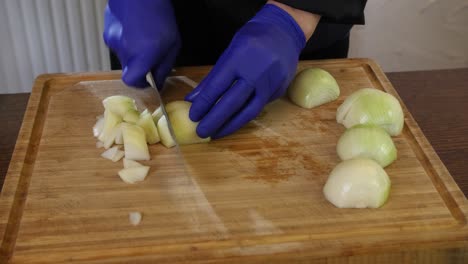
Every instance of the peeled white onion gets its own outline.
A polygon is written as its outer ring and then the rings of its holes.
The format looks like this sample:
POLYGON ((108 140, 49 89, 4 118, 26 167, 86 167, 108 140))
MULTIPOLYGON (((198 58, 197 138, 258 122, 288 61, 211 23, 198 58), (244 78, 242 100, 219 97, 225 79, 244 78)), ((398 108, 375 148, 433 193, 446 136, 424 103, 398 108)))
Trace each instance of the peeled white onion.
POLYGON ((346 160, 356 158, 366 158, 373 159, 383 167, 385 167, 392 163, 397 157, 397 150, 389 134, 381 127, 373 125, 357 125, 346 130, 339 139, 337 146, 337 153, 341 160, 346 160))
POLYGON ((191 103, 187 101, 177 100, 175 101, 173 101, 165 105, 165 109, 168 114, 176 110, 185 109, 190 109, 191 105, 191 103))
POLYGON ((172 111, 168 113, 171 124, 174 131, 174 135, 176 138, 177 143, 183 145, 188 144, 205 143, 210 141, 211 139, 210 137, 206 138, 201 138, 197 135, 196 130, 198 122, 193 122, 189 117, 189 112, 191 104, 192 103, 186 102, 187 104, 172 111))
POLYGON ((391 184, 389 177, 381 166, 373 160, 369 159, 359 159, 344 160, 336 166, 331 172, 323 189, 325 197, 329 202, 339 208, 377 208, 382 206, 387 200, 389 195, 391 184))
POLYGON ((393 96, 380 90, 368 88, 364 88, 357 91, 348 96, 340 107, 338 108, 336 118, 337 122, 343 124, 347 129, 358 124, 370 124, 377 125, 385 129, 390 135, 395 136, 400 134, 402 130, 404 122, 404 115, 399 101, 393 96))
POLYGON ((304 108, 311 108, 336 100, 340 94, 340 90, 338 84, 333 76, 328 72, 319 68, 308 68, 298 73, 288 89, 288 96, 295 104, 304 108))

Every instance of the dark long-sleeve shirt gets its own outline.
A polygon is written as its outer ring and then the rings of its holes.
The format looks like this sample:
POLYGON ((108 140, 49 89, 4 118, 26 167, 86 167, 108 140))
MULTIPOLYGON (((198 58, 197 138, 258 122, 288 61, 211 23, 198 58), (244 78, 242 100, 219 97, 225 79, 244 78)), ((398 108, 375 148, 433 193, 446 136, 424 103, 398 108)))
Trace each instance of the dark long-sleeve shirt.
MULTIPOLYGON (((263 0, 173 0, 178 24, 182 37, 182 49, 178 61, 178 65, 204 65, 214 64, 221 54, 229 44, 236 31, 255 15, 267 1, 263 0)), ((277 0, 277 1, 298 9, 321 15, 321 20, 311 38, 304 49, 303 54, 311 53, 325 49, 348 37, 350 30, 354 24, 364 24, 364 10, 367 0, 277 0)))

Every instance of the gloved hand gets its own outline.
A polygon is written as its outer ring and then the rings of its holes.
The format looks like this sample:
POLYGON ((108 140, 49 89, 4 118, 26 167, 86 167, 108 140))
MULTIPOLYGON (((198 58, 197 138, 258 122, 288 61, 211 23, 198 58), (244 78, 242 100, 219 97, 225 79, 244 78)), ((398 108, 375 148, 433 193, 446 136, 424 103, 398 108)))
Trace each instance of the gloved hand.
POLYGON ((283 95, 294 76, 298 62, 299 56, 306 43, 304 33, 296 22, 287 12, 272 4, 267 4, 247 23, 237 32, 229 46, 219 59, 211 71, 193 91, 187 95, 185 99, 192 102, 189 116, 194 121, 200 121, 196 132, 202 138, 206 137, 219 138, 231 134, 256 117, 267 103, 283 95))
POLYGON ((168 75, 172 68, 181 45, 181 41, 176 22, 173 8, 170 0, 140 0, 136 1, 128 0, 109 0, 105 10, 103 38, 107 46, 116 53, 121 63, 123 70, 122 79, 128 86, 145 87, 149 84, 145 80, 146 73, 152 70, 156 80, 157 87, 161 89, 165 79, 168 75))

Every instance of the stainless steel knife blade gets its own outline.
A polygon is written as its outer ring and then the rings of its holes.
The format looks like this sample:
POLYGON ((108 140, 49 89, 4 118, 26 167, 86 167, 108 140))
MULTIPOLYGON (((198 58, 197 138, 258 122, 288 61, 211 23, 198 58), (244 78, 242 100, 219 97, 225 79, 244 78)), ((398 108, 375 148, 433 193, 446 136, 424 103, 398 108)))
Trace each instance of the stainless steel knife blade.
MULTIPOLYGON (((177 188, 178 192, 173 192, 175 195, 181 193, 180 197, 175 198, 180 206, 179 210, 184 212, 188 211, 192 213, 191 219, 204 219, 209 222, 207 232, 218 233, 219 237, 227 238, 229 232, 220 216, 219 216, 196 179, 202 175, 197 171, 196 162, 193 155, 194 147, 199 149, 200 154, 204 149, 203 144, 193 145, 181 145, 177 143, 175 136, 174 131, 167 114, 163 98, 166 96, 166 98, 170 97, 169 93, 165 93, 163 88, 161 92, 157 89, 153 73, 148 73, 146 77, 152 88, 156 93, 156 98, 159 102, 161 110, 167 121, 170 133, 176 143, 175 148, 178 158, 175 162, 177 163, 179 168, 183 170, 183 175, 179 175, 178 180, 172 184, 170 180, 167 188, 177 188), (194 206, 200 213, 193 213, 194 206), (188 155, 185 155, 184 151, 187 151, 188 155)), ((192 87, 197 86, 195 82, 183 76, 174 76, 168 78, 167 82, 168 86, 173 85, 171 80, 181 80, 184 82, 189 82, 192 87)))
POLYGON ((174 131, 169 119, 168 115, 166 111, 164 102, 160 93, 157 86, 156 85, 154 77, 151 71, 147 73, 146 78, 152 89, 154 89, 156 93, 156 97, 159 102, 161 110, 161 111, 166 119, 171 137, 173 138, 176 145, 175 146, 178 150, 179 153, 181 153, 179 144, 177 143, 174 131))

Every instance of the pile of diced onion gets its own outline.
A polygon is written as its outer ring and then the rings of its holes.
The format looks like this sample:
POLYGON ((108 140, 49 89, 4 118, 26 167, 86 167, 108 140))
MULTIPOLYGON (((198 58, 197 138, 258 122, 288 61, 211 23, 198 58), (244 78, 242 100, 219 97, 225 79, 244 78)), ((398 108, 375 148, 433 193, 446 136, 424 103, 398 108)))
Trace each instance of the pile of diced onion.
POLYGON ((148 174, 150 167, 142 165, 137 161, 145 161, 150 160, 150 155, 148 145, 155 144, 160 142, 165 146, 169 148, 174 146, 175 142, 169 132, 166 118, 163 116, 160 107, 151 113, 146 109, 139 113, 135 101, 130 97, 119 95, 114 95, 103 100, 104 110, 104 115, 97 117, 97 121, 93 128, 93 134, 99 141, 95 144, 98 148, 102 147, 106 149, 101 155, 104 158, 112 161, 117 162, 123 159, 123 169, 117 173, 124 182, 131 184, 144 180, 148 174))

